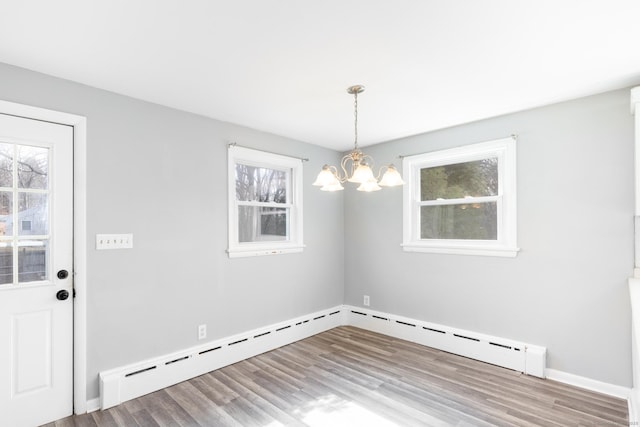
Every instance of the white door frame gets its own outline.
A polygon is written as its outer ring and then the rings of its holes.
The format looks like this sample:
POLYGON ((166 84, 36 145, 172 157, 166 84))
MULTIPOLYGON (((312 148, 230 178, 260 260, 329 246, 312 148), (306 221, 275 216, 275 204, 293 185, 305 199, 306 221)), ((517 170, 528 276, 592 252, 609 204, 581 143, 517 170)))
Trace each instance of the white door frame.
POLYGON ((73 186, 74 198, 73 217, 74 249, 73 268, 75 297, 73 301, 73 344, 74 348, 73 385, 73 405, 75 414, 81 414, 97 408, 87 408, 86 391, 87 386, 86 359, 87 354, 86 349, 87 338, 86 331, 86 261, 87 248, 86 211, 86 117, 40 108, 0 100, 0 113, 30 118, 73 126, 73 186))

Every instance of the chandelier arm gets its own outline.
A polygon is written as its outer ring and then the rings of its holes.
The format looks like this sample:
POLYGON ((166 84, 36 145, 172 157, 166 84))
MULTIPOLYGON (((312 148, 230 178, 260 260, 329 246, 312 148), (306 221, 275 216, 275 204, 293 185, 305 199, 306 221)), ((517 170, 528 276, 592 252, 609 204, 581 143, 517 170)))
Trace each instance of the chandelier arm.
POLYGON ((375 166, 375 161, 372 156, 363 153, 361 157, 361 159, 365 161, 369 166, 369 167, 373 169, 375 166))
POLYGON ((340 165, 341 168, 344 173, 344 175, 340 172, 338 168, 334 166, 330 166, 333 168, 333 172, 337 179, 342 183, 346 182, 348 180, 349 176, 345 168, 345 164, 344 163, 345 159, 343 158, 340 165))
POLYGON ((330 167, 329 165, 329 169, 338 181, 342 183, 344 181, 338 172, 338 170, 335 166, 331 165, 330 167))
POLYGON ((354 157, 355 150, 351 152, 342 158, 342 163, 339 165, 342 166, 344 173, 345 180, 349 179, 353 174, 353 172, 355 169, 356 164, 357 160, 355 160, 359 157, 354 157), (351 163, 351 171, 348 170, 348 167, 350 161, 351 163))
POLYGON ((350 175, 350 174, 347 169, 347 164, 350 160, 351 161, 353 166, 353 160, 350 155, 345 155, 342 159, 341 163, 341 167, 344 172, 344 179, 341 178, 341 182, 344 182, 349 179, 350 175))
POLYGON ((380 168, 378 173, 376 177, 376 180, 379 181, 383 174, 382 173, 383 169, 385 169, 385 173, 389 168, 389 166, 387 165, 382 165, 380 168))

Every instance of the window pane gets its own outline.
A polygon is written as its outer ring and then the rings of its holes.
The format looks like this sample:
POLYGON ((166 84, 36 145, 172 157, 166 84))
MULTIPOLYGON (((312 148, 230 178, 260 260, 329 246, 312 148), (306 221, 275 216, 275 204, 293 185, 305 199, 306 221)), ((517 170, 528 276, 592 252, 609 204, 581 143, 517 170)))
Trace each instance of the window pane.
POLYGON ((12 144, 0 143, 0 187, 13 187, 13 146, 12 144))
POLYGON ((18 193, 19 207, 18 215, 20 219, 15 223, 19 227, 18 235, 48 235, 48 195, 36 193, 18 193))
POLYGON ((288 241, 289 213, 289 208, 274 208, 251 206, 239 206, 238 213, 238 239, 239 243, 269 241, 288 241))
POLYGON ((13 232, 13 217, 12 213, 13 205, 12 198, 13 192, 6 192, 2 191, 0 194, 0 235, 4 235, 11 236, 13 232))
POLYGON ((18 175, 18 188, 41 189, 48 189, 48 161, 49 149, 40 147, 24 146, 18 146, 18 161, 17 165, 18 175))
POLYGON ((38 240, 20 240, 18 243, 18 262, 19 266, 18 279, 20 283, 35 281, 47 280, 48 241, 38 240))
POLYGON ((421 191, 421 200, 452 199, 462 198, 466 196, 477 197, 498 195, 498 158, 489 158, 476 161, 446 165, 421 169, 420 181, 421 191))
POLYGON ((420 239, 458 239, 481 240, 497 240, 497 207, 496 202, 435 206, 422 206, 420 210, 421 222, 420 239))
POLYGON ((270 236, 269 240, 286 240, 288 232, 287 221, 287 213, 288 209, 276 208, 263 208, 260 210, 261 222, 261 236, 270 236))
POLYGON ((280 170, 258 167, 240 164, 236 164, 236 199, 242 201, 253 201, 283 203, 287 203, 287 172, 280 170))
POLYGON ((0 241, 0 284, 9 284, 13 283, 13 249, 10 241, 0 241))

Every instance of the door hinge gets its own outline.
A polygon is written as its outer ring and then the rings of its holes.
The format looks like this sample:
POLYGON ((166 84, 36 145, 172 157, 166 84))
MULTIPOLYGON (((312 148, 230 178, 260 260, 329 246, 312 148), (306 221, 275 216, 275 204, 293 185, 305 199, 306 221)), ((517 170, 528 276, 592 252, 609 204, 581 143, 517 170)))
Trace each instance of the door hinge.
POLYGON ((75 298, 76 296, 76 291, 74 287, 72 290, 72 297, 75 298))

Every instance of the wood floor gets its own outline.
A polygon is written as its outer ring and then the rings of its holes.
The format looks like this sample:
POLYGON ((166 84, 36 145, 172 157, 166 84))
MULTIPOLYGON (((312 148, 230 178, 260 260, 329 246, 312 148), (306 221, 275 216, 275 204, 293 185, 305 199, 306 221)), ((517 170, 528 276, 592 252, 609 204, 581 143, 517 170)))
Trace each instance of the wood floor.
POLYGON ((264 427, 287 426, 383 426, 628 426, 627 401, 524 375, 520 373, 352 327, 340 327, 125 403, 112 409, 62 419, 45 427, 88 426, 257 426, 264 427))

